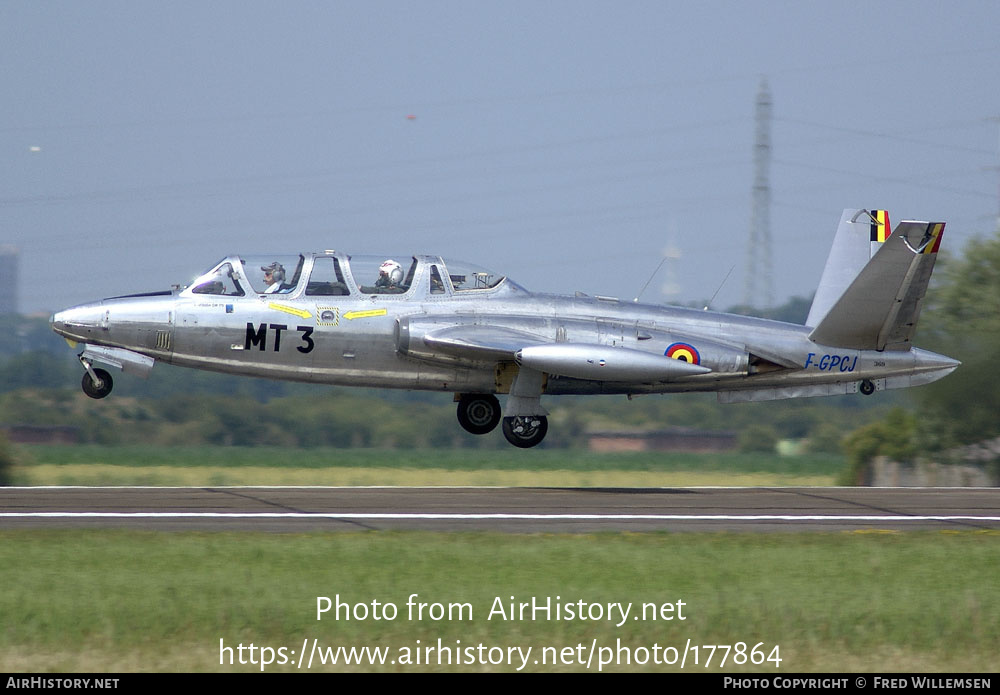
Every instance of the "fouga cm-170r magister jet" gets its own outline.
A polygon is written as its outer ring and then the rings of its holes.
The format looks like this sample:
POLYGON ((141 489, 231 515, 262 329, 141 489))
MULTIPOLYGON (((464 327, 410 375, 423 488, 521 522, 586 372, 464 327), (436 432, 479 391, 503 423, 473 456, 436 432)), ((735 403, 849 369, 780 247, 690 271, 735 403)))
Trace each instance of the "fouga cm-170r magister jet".
POLYGON ((407 267, 385 257, 353 256, 334 251, 262 258, 228 256, 186 288, 112 298, 67 309, 51 316, 52 328, 73 344, 82 343, 83 391, 100 399, 112 390, 112 377, 97 363, 144 376, 156 361, 235 374, 329 384, 454 392, 461 426, 473 434, 486 434, 502 421, 503 435, 517 447, 534 447, 548 431, 543 394, 636 394, 715 391, 722 403, 876 391, 929 383, 955 370, 958 361, 910 346, 945 224, 904 221, 892 231, 885 211, 847 210, 843 216, 805 326, 695 309, 622 302, 611 297, 533 294, 508 278, 477 267, 425 255, 413 256, 407 267), (497 393, 507 395, 502 415, 497 393))

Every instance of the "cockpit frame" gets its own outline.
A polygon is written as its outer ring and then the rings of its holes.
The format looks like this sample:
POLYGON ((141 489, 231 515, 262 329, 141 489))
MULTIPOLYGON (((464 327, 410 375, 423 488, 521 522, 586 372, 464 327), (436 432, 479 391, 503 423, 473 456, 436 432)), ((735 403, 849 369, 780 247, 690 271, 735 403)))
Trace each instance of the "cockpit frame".
POLYGON ((279 296, 286 300, 303 298, 339 296, 361 299, 376 297, 389 300, 438 299, 488 294, 506 287, 522 288, 506 277, 477 266, 432 255, 414 255, 409 257, 409 263, 399 263, 406 269, 404 279, 396 286, 379 286, 377 269, 386 257, 370 255, 350 255, 340 252, 329 251, 288 256, 226 256, 181 291, 182 296, 268 297, 279 296), (266 285, 262 274, 269 265, 284 269, 286 281, 266 285), (369 285, 366 281, 368 276, 373 276, 369 285))

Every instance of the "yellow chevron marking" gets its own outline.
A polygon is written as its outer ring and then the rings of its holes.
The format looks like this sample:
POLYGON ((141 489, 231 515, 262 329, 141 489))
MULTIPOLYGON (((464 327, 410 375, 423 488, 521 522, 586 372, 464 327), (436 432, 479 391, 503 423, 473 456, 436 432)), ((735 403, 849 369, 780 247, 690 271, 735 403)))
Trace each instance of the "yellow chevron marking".
POLYGON ((268 308, 283 312, 303 318, 311 318, 312 314, 308 311, 288 306, 275 303, 269 303, 268 308))
POLYGON ((378 309, 358 311, 351 311, 343 314, 343 318, 350 320, 362 318, 366 318, 379 316, 383 316, 387 314, 387 310, 383 307, 382 309, 378 309))

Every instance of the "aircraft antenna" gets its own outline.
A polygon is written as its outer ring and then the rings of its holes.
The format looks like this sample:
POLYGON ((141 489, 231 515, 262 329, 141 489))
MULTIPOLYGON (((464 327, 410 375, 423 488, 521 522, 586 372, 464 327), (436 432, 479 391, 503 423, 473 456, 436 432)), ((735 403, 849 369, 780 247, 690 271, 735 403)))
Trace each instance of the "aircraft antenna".
POLYGON ((707 311, 710 307, 732 273, 735 268, 735 263, 729 271, 723 280, 720 284, 716 291, 712 296, 710 300, 705 306, 703 310, 707 311))
POLYGON ((634 303, 639 301, 639 299, 645 291, 653 279, 668 259, 669 258, 665 255, 660 261, 656 268, 647 280, 643 286, 640 291, 633 300, 634 303))
POLYGON ((632 301, 637 303, 652 281, 668 261, 670 261, 666 268, 666 275, 664 283, 661 289, 661 293, 669 297, 678 294, 679 288, 675 279, 674 262, 681 258, 681 251, 674 242, 674 224, 671 220, 667 246, 663 249, 661 260, 640 291, 632 301))
POLYGON ((765 308, 774 306, 770 217, 770 203, 771 193, 769 179, 771 152, 770 122, 773 102, 766 80, 762 78, 757 95, 755 111, 754 176, 752 192, 752 205, 745 285, 744 305, 748 307, 759 307, 762 301, 765 308))

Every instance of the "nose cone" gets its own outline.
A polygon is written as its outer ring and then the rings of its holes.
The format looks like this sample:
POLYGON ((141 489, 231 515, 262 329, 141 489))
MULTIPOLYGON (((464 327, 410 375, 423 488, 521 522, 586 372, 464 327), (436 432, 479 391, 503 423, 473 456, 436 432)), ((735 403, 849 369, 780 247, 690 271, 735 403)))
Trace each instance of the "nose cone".
POLYGON ((49 320, 50 326, 57 334, 65 336, 66 320, 66 311, 53 313, 49 320))
POLYGON ((108 314, 102 302, 93 303, 77 306, 54 313, 50 318, 50 325, 56 333, 66 338, 85 342, 107 329, 108 314))

